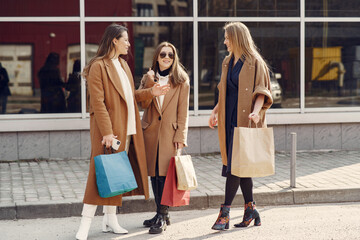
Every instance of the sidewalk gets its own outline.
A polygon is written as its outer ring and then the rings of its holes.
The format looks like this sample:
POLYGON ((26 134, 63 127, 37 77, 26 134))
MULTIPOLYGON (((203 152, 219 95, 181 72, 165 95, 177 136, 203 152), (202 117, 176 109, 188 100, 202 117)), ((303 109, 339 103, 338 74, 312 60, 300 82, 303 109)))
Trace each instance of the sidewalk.
MULTIPOLYGON (((87 176, 89 160, 50 160, 44 161, 0 163, 0 219, 14 219, 79 216, 82 208, 82 202, 87 176)), ((276 153, 276 174, 269 177, 254 179, 254 197, 258 205, 302 204, 307 203, 325 203, 356 201, 360 201, 360 151, 334 151, 330 152, 297 152, 297 177, 296 188, 290 188, 290 153, 276 153)), ((174 210, 218 208, 224 200, 224 194, 225 178, 220 175, 222 164, 219 154, 192 156, 198 179, 199 187, 191 193, 191 200, 189 206, 171 209, 174 210)), ((122 212, 135 212, 154 211, 154 205, 152 192, 150 187, 151 200, 146 200, 142 197, 126 197, 123 201, 123 207, 118 209, 122 212)), ((239 206, 243 204, 240 188, 232 206, 239 206)), ((101 208, 98 208, 98 213, 101 214, 101 208)))

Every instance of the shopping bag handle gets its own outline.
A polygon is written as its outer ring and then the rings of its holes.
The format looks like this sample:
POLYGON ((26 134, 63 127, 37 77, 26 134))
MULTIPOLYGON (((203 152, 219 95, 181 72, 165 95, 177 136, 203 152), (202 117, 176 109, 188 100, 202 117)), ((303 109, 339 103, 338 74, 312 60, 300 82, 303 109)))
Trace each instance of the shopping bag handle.
MULTIPOLYGON (((249 121, 248 127, 251 128, 252 122, 252 120, 250 118, 249 121)), ((257 129, 258 127, 258 123, 255 123, 256 127, 257 129)))
POLYGON ((104 146, 103 144, 104 148, 104 154, 109 154, 110 151, 110 154, 114 153, 114 149, 110 146, 110 150, 107 149, 105 144, 104 146))

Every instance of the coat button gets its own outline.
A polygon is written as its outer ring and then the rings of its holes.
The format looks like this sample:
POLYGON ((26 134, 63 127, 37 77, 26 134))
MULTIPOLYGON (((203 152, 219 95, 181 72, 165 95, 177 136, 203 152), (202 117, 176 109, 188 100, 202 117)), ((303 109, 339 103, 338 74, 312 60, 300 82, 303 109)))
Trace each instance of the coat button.
POLYGON ((161 121, 161 116, 159 116, 158 120, 161 121))
POLYGON ((244 89, 247 91, 248 91, 248 88, 244 89))
POLYGON ((242 111, 245 112, 245 110, 242 111))

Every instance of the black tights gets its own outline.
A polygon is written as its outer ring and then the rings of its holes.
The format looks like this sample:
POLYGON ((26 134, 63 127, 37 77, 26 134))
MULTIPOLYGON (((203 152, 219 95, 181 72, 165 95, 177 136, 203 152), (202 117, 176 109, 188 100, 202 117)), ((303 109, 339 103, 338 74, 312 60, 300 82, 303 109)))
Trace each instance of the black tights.
POLYGON ((252 202, 253 202, 253 185, 252 178, 242 178, 232 175, 229 173, 227 173, 226 185, 225 194, 225 205, 231 205, 233 200, 234 199, 238 189, 239 184, 244 198, 245 203, 252 202))

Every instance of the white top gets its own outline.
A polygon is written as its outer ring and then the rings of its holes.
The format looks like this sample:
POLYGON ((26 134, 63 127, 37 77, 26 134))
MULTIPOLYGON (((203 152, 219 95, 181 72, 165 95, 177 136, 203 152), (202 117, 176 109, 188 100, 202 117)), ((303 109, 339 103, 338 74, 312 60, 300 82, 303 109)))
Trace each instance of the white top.
MULTIPOLYGON (((164 86, 164 85, 168 84, 169 79, 169 75, 165 76, 160 76, 160 75, 158 72, 156 75, 159 80, 159 82, 160 86, 164 86)), ((161 95, 157 97, 157 101, 160 109, 162 109, 163 102, 164 100, 164 96, 166 95, 161 95)))
POLYGON ((120 82, 122 86, 128 111, 127 131, 127 135, 135 135, 136 133, 136 124, 135 115, 134 98, 130 82, 125 71, 122 67, 120 63, 118 58, 113 58, 112 61, 116 69, 120 79, 120 82))

